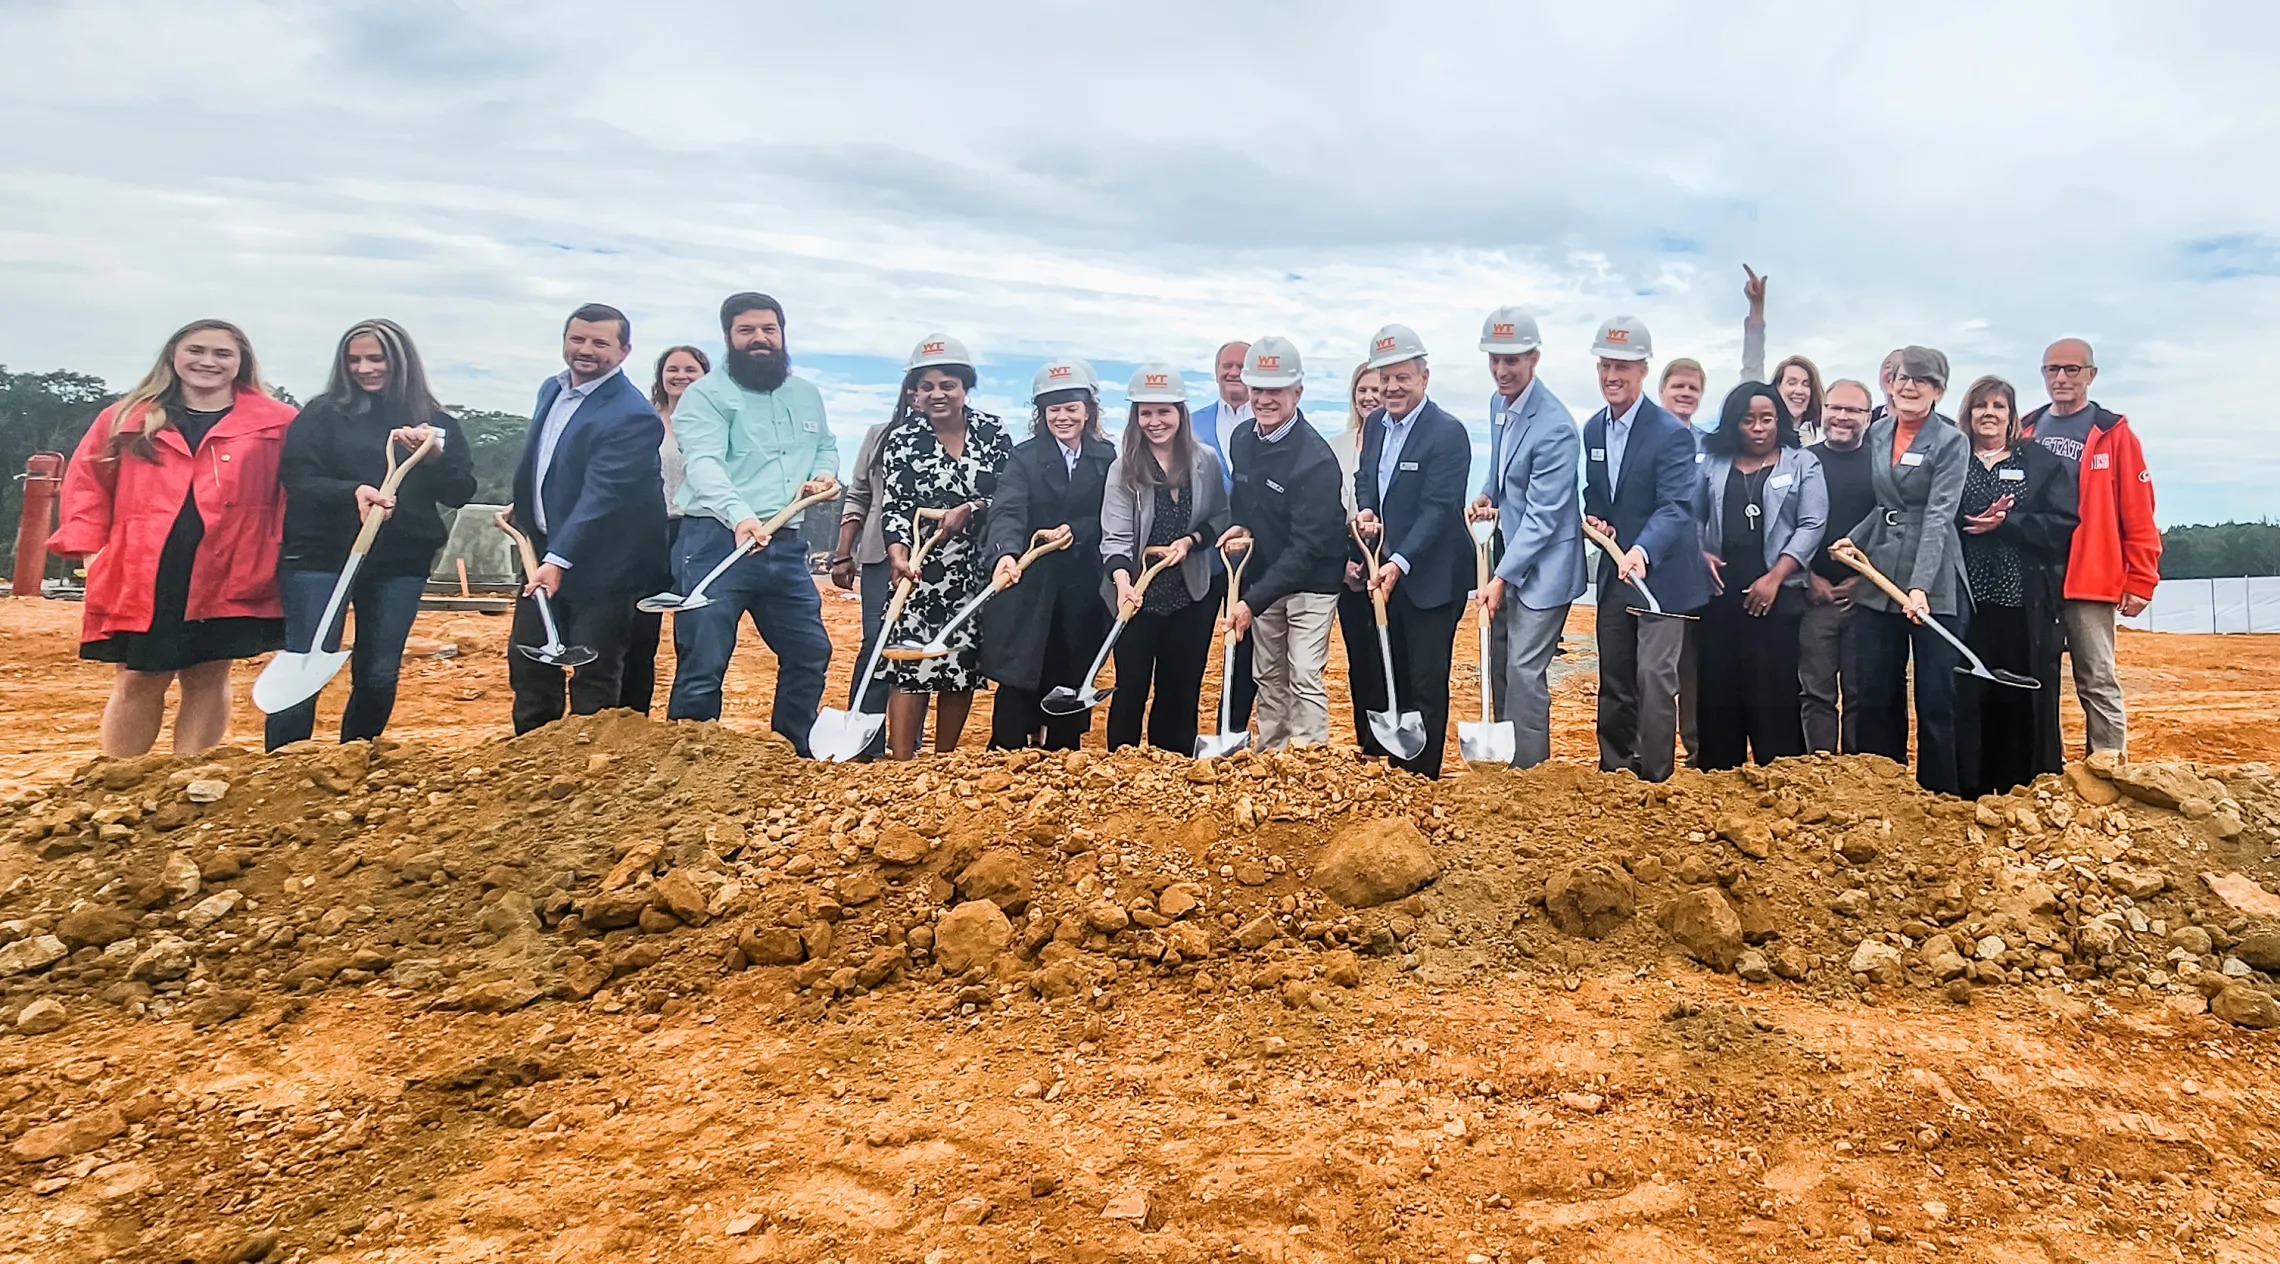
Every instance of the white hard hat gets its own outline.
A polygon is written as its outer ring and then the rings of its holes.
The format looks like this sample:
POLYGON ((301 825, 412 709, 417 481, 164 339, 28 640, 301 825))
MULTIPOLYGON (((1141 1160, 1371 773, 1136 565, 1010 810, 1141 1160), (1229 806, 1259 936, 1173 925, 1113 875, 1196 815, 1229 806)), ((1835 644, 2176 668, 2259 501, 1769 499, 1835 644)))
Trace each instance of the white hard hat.
POLYGON ((1183 376, 1175 366, 1164 362, 1148 362, 1141 365, 1130 380, 1126 396, 1131 403, 1168 403, 1187 404, 1188 396, 1183 376))
POLYGON ((906 361, 906 372, 926 367, 953 366, 974 367, 974 363, 963 343, 945 334, 936 333, 928 335, 917 344, 906 361))
POLYGON ((1503 306, 1491 312, 1484 322, 1479 347, 1484 352, 1495 354, 1521 354, 1538 349, 1542 345, 1536 319, 1526 309, 1516 306, 1503 306))
POLYGON ((1645 324, 1636 317, 1626 315, 1612 318, 1600 326, 1591 348, 1593 354, 1599 358, 1624 361, 1644 361, 1652 358, 1651 336, 1645 324))
POLYGON ((1380 329, 1371 341, 1367 364, 1370 369, 1376 370, 1409 360, 1425 358, 1426 350, 1419 336, 1407 326, 1399 324, 1388 324, 1380 329))
POLYGON ((1247 387, 1273 389, 1299 385, 1303 380, 1303 367, 1300 355, 1294 344, 1280 337, 1268 336, 1254 341, 1247 352, 1240 378, 1247 387))
POLYGON ((1039 369, 1033 378, 1032 401, 1050 392, 1075 389, 1089 390, 1097 397, 1101 384, 1091 364, 1080 358, 1064 357, 1050 361, 1039 369))

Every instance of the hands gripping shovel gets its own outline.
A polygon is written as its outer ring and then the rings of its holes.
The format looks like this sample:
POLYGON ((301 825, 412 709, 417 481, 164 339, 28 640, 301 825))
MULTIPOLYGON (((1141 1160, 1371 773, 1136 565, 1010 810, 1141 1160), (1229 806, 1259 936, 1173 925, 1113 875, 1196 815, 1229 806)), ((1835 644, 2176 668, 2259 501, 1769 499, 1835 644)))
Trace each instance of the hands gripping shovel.
MULTIPOLYGON (((1627 581, 1646 603, 1648 608, 1628 607, 1628 612, 1636 616, 1691 620, 1698 620, 1698 616, 1685 613, 1665 611, 1647 586, 1643 573, 1627 581)), ((1588 520, 1581 524, 1584 534, 1602 548, 1615 562, 1619 577, 1626 557, 1613 538, 1595 528, 1588 520)))
POLYGON ((1387 692, 1387 710, 1368 712, 1366 716, 1372 735, 1381 746, 1399 760, 1413 759, 1424 750, 1427 741, 1421 712, 1401 711, 1398 706, 1397 685, 1390 648, 1385 592, 1375 584, 1375 577, 1382 565, 1378 547, 1372 543, 1376 536, 1365 537, 1361 523, 1357 520, 1352 526, 1353 534, 1366 559, 1371 583, 1370 591, 1387 692))
MULTIPOLYGON (((1967 675, 2008 687, 2031 690, 2040 689, 2041 681, 2007 669, 1991 668, 1957 636, 1935 619, 1926 617, 1916 621, 1930 628, 1948 642, 1965 660, 1954 669, 1958 674, 1967 675)), ((1910 610, 1910 599, 1896 584, 1875 567, 1850 538, 1837 540, 1829 546, 1830 555, 1866 576, 1905 612, 1910 610)))
MULTIPOLYGON (((516 643, 513 649, 531 659, 554 666, 574 669, 594 662, 599 654, 590 647, 563 644, 546 589, 539 588, 532 591, 547 637, 544 644, 538 646, 516 643)), ((495 524, 513 540, 518 549, 527 581, 538 573, 539 563, 529 539, 512 524, 509 511, 502 509, 494 515, 495 524)))
MULTIPOLYGON (((811 730, 809 746, 814 757, 829 762, 846 762, 860 756, 876 738, 885 719, 884 715, 849 709, 822 708, 811 730)), ((871 654, 851 687, 857 706, 875 672, 916 580, 907 578, 898 582, 884 614, 871 654)), ((940 526, 922 537, 909 563, 914 574, 922 568, 927 555, 946 534, 940 526)), ((913 515, 912 536, 919 537, 920 521, 940 521, 949 511, 921 508, 913 515)))
POLYGON ((1218 726, 1218 733, 1201 735, 1196 739, 1195 758, 1206 759, 1230 755, 1247 747, 1251 739, 1249 727, 1235 729, 1232 725, 1231 686, 1237 635, 1228 625, 1233 605, 1238 601, 1241 577, 1253 541, 1246 534, 1228 542, 1219 550, 1229 576, 1220 616, 1220 625, 1224 631, 1218 726))
POLYGON ((1065 524, 1061 527, 1036 531, 1031 536, 1031 547, 1016 560, 1015 577, 1009 580, 996 577, 952 617, 932 639, 923 643, 911 639, 898 643, 884 650, 885 658, 899 661, 908 661, 945 656, 950 653, 949 638, 960 627, 974 616, 989 598, 1018 579, 1036 559, 1047 553, 1068 547, 1074 534, 1065 524))
POLYGON ((801 511, 810 505, 835 498, 840 490, 837 481, 826 476, 821 489, 796 499, 761 524, 758 540, 739 544, 695 584, 686 595, 664 592, 641 598, 636 607, 644 612, 655 613, 700 609, 712 603, 707 593, 708 587, 741 558, 767 547, 771 537, 801 511))
MULTIPOLYGON (((356 576, 388 513, 376 505, 367 512, 320 619, 308 651, 278 653, 252 685, 252 700, 266 715, 285 710, 314 697, 351 657, 349 650, 326 651, 322 647, 341 612, 356 576)), ((432 437, 414 449, 400 464, 396 458, 396 445, 392 438, 386 448, 388 470, 379 490, 384 497, 393 497, 405 476, 422 459, 441 445, 439 438, 432 437)))
POLYGON ((1068 715, 1092 708, 1111 696, 1113 689, 1099 690, 1093 684, 1104 666, 1113 647, 1132 617, 1138 612, 1141 599, 1156 576, 1171 560, 1169 550, 1159 545, 1144 549, 1144 556, 1157 558, 1144 569, 1133 583, 1134 597, 1130 602, 1119 606, 1116 620, 1086 674, 1082 687, 1056 686, 1039 701, 1040 710, 1053 715, 1068 715))
MULTIPOLYGON (((1515 726, 1509 721, 1494 721, 1492 709, 1494 690, 1491 675, 1491 614, 1484 605, 1478 612, 1481 692, 1481 717, 1479 722, 1460 722, 1458 726, 1460 755, 1468 763, 1491 763, 1510 764, 1516 752, 1515 726)), ((1468 525, 1475 543, 1477 587, 1484 590, 1490 581, 1491 567, 1489 553, 1497 521, 1489 519, 1471 521, 1468 525)))

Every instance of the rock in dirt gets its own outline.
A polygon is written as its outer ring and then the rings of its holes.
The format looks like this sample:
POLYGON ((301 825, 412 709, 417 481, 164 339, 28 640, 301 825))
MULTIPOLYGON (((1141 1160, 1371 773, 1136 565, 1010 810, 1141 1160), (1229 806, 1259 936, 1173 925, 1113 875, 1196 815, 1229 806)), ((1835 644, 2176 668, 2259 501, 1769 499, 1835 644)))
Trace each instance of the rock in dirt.
POLYGON ((1720 819, 1717 832, 1745 856, 1754 859, 1767 859, 1771 854, 1773 835, 1770 827, 1765 821, 1737 814, 1720 819))
POLYGON ((908 825, 894 824, 882 829, 873 848, 873 854, 880 863, 903 866, 912 865, 924 860, 929 850, 925 839, 908 825))
POLYGON ((2158 894, 2166 888, 2168 880, 2166 874, 2156 869, 2141 868, 2117 861, 2105 866, 2103 876, 2108 886, 2118 894, 2135 899, 2146 899, 2158 894))
POLYGON ((190 803, 207 804, 221 801, 227 794, 230 788, 230 783, 224 780, 213 778, 191 780, 184 787, 184 796, 190 803))
POLYGON ((2253 880, 2236 872, 2228 872, 2223 874, 2205 873, 2201 875, 2204 883, 2228 905, 2237 911, 2252 917, 2280 917, 2280 897, 2266 890, 2253 880))
POLYGON ((750 964, 760 966, 785 966, 799 964, 805 957, 805 944, 797 932, 789 928, 778 927, 762 930, 748 927, 739 935, 738 946, 750 964))
POLYGON ((654 906, 670 914, 682 923, 692 926, 700 925, 709 918, 706 893, 687 870, 675 868, 658 878, 653 889, 654 906))
POLYGON ((1635 914, 1636 888, 1632 877, 1620 867, 1604 861, 1592 861, 1560 867, 1547 880, 1544 897, 1547 913, 1562 933, 1600 939, 1635 914))
POLYGON ((1359 987, 1361 980, 1358 956, 1351 950, 1339 949, 1325 953, 1322 958, 1323 976, 1324 981, 1338 987, 1353 988, 1359 987))
POLYGON ((189 974, 195 964, 189 945, 178 938, 169 936, 159 938, 139 953, 129 967, 129 977, 137 982, 158 983, 179 979, 189 974))
POLYGON ((2280 971, 2280 928, 2269 926, 2253 927, 2242 936, 2232 950, 2233 955, 2255 969, 2268 972, 2280 971))
POLYGON ((0 949, 0 979, 44 969, 67 955, 69 950, 61 939, 50 933, 21 939, 0 949))
POLYGON ((1006 948, 1012 937, 1012 927, 1003 910, 988 900, 971 900, 960 904, 943 917, 936 927, 933 949, 937 962, 948 972, 959 974, 977 964, 985 964, 1006 948))
POLYGON ((62 1004, 52 998, 40 998, 25 1006, 16 1018, 15 1026, 17 1031, 28 1036, 50 1034, 63 1028, 68 1023, 68 1016, 62 1004))
POLYGON ((2219 991, 2209 1002, 2210 1012, 2238 1026, 2259 1029, 2280 1028, 2280 1004, 2268 993, 2248 983, 2235 983, 2219 991))
POLYGON ((1341 829, 1317 857, 1313 877, 1314 886, 1347 908, 1370 908, 1407 896, 1433 881, 1440 871, 1425 837, 1411 821, 1400 818, 1381 818, 1354 822, 1341 829))
POLYGON ((1769 982, 1775 977, 1774 968, 1770 958, 1760 949, 1752 947, 1743 949, 1737 956, 1735 964, 1735 973, 1745 981, 1755 983, 1769 982))
POLYGON ((21 1161, 30 1163, 83 1154, 98 1148, 126 1131, 127 1123, 119 1111, 110 1107, 103 1107, 71 1118, 35 1127, 25 1132, 10 1147, 11 1154, 21 1161))
POLYGON ((997 847, 984 852, 958 876, 956 883, 961 897, 966 900, 987 900, 1010 915, 1018 915, 1026 909, 1034 893, 1034 881, 1025 864, 1020 850, 1009 847, 997 847))
POLYGON ((1862 940, 1856 948, 1847 967, 1853 974, 1863 975, 1880 984, 1896 983, 1902 978, 1902 955, 1899 949, 1881 940, 1862 940))
POLYGON ((1732 971, 1743 946, 1739 917, 1724 895, 1716 888, 1697 888, 1680 896, 1664 906, 1658 919, 1663 928, 1689 956, 1719 972, 1732 971))
POLYGON ((2086 803, 2097 806, 2109 805, 2119 800, 2121 793, 2112 783, 2096 775, 2084 764, 2078 761, 2066 765, 2065 774, 2066 781, 2075 794, 2086 803))
POLYGON ((1924 941, 1919 951, 1925 967, 1935 979, 1944 982, 1961 977, 1967 971, 1968 963, 1950 935, 1941 932, 1924 941))
POLYGON ((72 911, 59 920, 56 927, 56 935, 71 948, 91 946, 101 947, 134 937, 137 927, 136 918, 124 909, 91 905, 72 911))
POLYGON ((2191 799, 2207 801, 2214 797, 2205 782, 2186 765, 2171 763, 2134 763, 2125 761, 2114 765, 2111 777, 2112 784, 2130 797, 2155 807, 2179 811, 2191 799))
POLYGON ((201 888, 201 868, 189 857, 180 853, 173 853, 168 856, 162 867, 159 885, 174 902, 181 902, 194 898, 201 888))
POLYGON ((1115 1195, 1102 1207, 1101 1218, 1123 1221, 1137 1225, 1145 1225, 1149 1220, 1152 1209, 1150 1191, 1143 1189, 1128 1189, 1115 1195))

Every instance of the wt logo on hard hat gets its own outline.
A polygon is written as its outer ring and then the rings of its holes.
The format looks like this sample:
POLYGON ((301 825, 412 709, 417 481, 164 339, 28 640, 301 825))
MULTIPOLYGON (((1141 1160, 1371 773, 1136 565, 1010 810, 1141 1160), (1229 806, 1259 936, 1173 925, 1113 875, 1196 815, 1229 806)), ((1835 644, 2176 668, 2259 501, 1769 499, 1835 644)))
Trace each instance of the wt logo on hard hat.
POLYGON ((1144 387, 1151 388, 1168 387, 1169 381, 1169 374, 1147 374, 1144 379, 1144 387))
POLYGON ((1070 366, 1060 365, 1050 366, 1048 373, 1048 380, 1059 380, 1068 378, 1072 376, 1073 370, 1070 366))
POLYGON ((1621 329, 1610 329, 1606 335, 1606 340, 1613 344, 1627 344, 1628 336, 1628 331, 1621 329))
POLYGON ((1395 338, 1388 336, 1377 340, 1374 347, 1375 351, 1389 351, 1395 348, 1396 342, 1395 338))
POLYGON ((1492 326, 1492 338, 1509 338, 1513 336, 1515 327, 1512 323, 1497 323, 1492 326))
POLYGON ((1280 355, 1263 355, 1257 358, 1256 367, 1262 371, 1279 370, 1280 366, 1280 355))
POLYGON ((946 348, 946 343, 937 341, 924 343, 921 350, 922 355, 934 355, 943 353, 946 348))

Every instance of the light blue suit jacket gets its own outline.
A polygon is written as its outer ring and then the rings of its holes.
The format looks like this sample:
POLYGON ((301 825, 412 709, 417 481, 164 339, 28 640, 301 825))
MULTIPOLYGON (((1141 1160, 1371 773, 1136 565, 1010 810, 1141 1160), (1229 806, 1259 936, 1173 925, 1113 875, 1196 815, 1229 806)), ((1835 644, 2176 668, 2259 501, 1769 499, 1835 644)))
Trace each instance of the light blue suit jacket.
POLYGON ((1197 442, 1212 451, 1218 458, 1223 480, 1223 492, 1231 496, 1233 477, 1232 464, 1226 452, 1222 450, 1217 433, 1217 418, 1221 409, 1225 407, 1224 401, 1215 397, 1211 404, 1191 412, 1191 423, 1197 442))
POLYGON ((1581 436, 1571 414, 1540 379, 1536 381, 1520 415, 1504 413, 1501 396, 1493 396, 1490 405, 1491 456, 1482 492, 1498 509, 1505 550, 1495 570, 1526 608, 1545 610, 1573 602, 1585 592, 1586 580, 1581 524, 1580 491, 1581 436))

